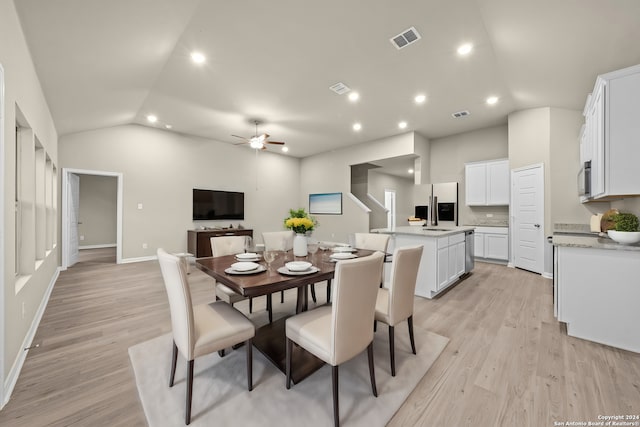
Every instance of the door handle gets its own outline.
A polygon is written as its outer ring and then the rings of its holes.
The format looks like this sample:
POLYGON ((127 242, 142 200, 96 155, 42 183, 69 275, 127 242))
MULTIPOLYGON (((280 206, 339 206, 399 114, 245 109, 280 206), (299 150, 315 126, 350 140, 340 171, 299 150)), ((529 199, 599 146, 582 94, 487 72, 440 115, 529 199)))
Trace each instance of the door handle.
POLYGON ((535 229, 536 228, 540 228, 540 224, 534 224, 535 229))

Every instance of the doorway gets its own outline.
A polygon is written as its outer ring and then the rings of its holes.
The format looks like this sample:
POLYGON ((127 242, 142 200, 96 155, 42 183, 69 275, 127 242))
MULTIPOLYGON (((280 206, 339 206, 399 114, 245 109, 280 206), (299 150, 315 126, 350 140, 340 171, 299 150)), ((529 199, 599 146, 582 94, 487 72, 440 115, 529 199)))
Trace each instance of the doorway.
POLYGON ((385 189, 384 192, 385 207, 387 211, 387 228, 391 229, 391 228, 395 227, 396 223, 396 191, 394 190, 385 189))
POLYGON ((77 208, 80 204, 80 197, 79 184, 81 176, 102 177, 115 177, 117 190, 116 191, 116 264, 122 263, 122 195, 123 191, 122 174, 123 173, 73 169, 64 168, 62 172, 62 240, 62 269, 66 269, 71 266, 78 260, 80 235, 78 232, 79 224, 77 213, 77 208))
POLYGON ((511 170, 511 203, 512 213, 511 218, 512 242, 511 240, 513 266, 539 274, 543 274, 544 263, 544 171, 542 164, 511 170))

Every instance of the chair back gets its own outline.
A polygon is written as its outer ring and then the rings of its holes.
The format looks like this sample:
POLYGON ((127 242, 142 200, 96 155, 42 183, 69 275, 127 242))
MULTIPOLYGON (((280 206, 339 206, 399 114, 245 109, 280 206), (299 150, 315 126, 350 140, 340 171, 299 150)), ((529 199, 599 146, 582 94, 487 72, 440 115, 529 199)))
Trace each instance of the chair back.
POLYGON ((263 241, 265 245, 265 250, 276 251, 288 251, 293 248, 293 244, 294 232, 291 230, 285 230, 287 231, 264 232, 262 233, 263 241))
POLYGON ((334 284, 335 288, 332 307, 331 336, 331 364, 335 366, 350 359, 364 350, 373 341, 373 325, 376 301, 384 259, 384 253, 376 252, 370 256, 349 260, 339 261, 336 266, 334 278, 334 284))
POLYGON ((156 251, 169 301, 172 329, 174 341, 180 352, 187 360, 193 360, 194 338, 194 320, 192 304, 189 285, 186 272, 179 258, 160 248, 156 251))
POLYGON ((244 252, 245 240, 245 236, 221 236, 217 237, 212 237, 210 238, 212 254, 213 257, 217 257, 236 254, 244 252))
POLYGON ((354 233, 355 248, 360 249, 380 251, 381 252, 386 253, 388 244, 390 238, 390 234, 372 233, 354 233))
POLYGON ((423 248, 422 244, 417 246, 397 248, 394 252, 390 275, 391 279, 389 290, 389 306, 388 310, 390 325, 394 326, 398 323, 406 319, 413 314, 413 309, 416 281, 423 248))

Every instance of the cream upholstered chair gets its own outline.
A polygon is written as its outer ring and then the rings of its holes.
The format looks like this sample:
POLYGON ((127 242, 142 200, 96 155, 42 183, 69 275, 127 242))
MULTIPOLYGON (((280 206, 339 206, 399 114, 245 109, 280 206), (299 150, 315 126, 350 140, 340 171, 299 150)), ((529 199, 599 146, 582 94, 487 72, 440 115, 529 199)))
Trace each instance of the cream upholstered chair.
POLYGON ((355 248, 360 249, 372 250, 379 251, 386 253, 390 236, 389 234, 373 233, 354 233, 354 240, 355 248))
MULTIPOLYGON (((278 251, 289 251, 293 249, 293 241, 295 233, 291 230, 283 230, 285 231, 263 232, 262 235, 263 241, 265 245, 265 250, 278 251)), ((312 300, 316 303, 315 287, 311 285, 312 300)), ((284 291, 281 291, 281 303, 284 303, 284 291)))
POLYGON ((226 303, 220 302, 192 306, 190 290, 185 269, 179 258, 166 252, 162 249, 158 249, 157 254, 169 301, 173 339, 173 347, 169 386, 173 387, 176 368, 178 352, 187 360, 185 423, 190 425, 194 364, 194 360, 198 357, 244 342, 246 347, 248 391, 252 391, 252 339, 255 334, 255 327, 244 315, 226 303))
MULTIPOLYGON (((244 252, 245 236, 221 236, 210 238, 212 254, 213 257, 232 255, 244 252)), ((224 301, 233 306, 234 303, 244 300, 246 297, 242 296, 225 285, 221 283, 216 283, 215 293, 217 298, 224 301)), ((272 321, 272 312, 271 295, 267 295, 267 303, 266 303, 270 324, 272 321)), ((253 304, 252 297, 249 300, 249 311, 251 314, 253 304)))
POLYGON ((375 313, 375 321, 380 321, 389 325, 389 337, 391 372, 395 377, 394 326, 407 319, 410 340, 413 354, 416 354, 412 320, 415 289, 418 271, 423 250, 423 245, 399 248, 394 251, 391 269, 391 281, 388 289, 382 287, 378 291, 375 313))
POLYGON ((339 426, 338 379, 338 366, 354 357, 367 348, 372 392, 377 397, 373 359, 373 332, 372 323, 374 319, 376 297, 384 258, 384 254, 377 252, 369 256, 338 262, 335 269, 335 292, 333 304, 319 307, 286 319, 286 388, 290 389, 291 379, 291 357, 294 342, 332 366, 332 380, 334 415, 334 425, 339 426))

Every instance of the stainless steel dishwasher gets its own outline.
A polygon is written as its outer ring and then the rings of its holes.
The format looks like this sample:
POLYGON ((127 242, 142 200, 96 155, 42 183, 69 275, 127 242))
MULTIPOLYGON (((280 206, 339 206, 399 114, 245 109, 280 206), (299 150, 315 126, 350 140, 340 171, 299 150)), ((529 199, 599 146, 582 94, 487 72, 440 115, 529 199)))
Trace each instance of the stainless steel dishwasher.
POLYGON ((465 273, 469 273, 473 270, 474 266, 474 230, 465 231, 465 273))

